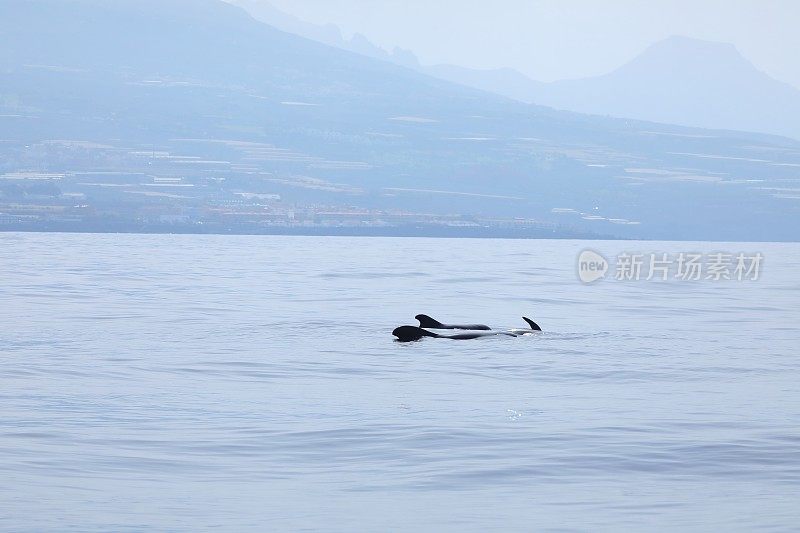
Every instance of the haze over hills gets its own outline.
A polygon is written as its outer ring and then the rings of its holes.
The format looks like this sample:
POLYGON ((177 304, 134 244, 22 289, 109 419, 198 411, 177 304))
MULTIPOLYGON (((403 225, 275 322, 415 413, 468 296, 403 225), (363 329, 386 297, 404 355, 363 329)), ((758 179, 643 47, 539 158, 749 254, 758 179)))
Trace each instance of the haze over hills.
POLYGON ((389 54, 357 33, 351 40, 344 39, 336 25, 320 26, 304 22, 273 7, 265 0, 231 0, 261 20, 289 32, 368 56, 394 62, 442 79, 492 92, 522 101, 573 111, 708 128, 763 132, 800 138, 800 89, 774 79, 756 68, 742 56, 733 45, 675 36, 656 43, 630 62, 605 75, 595 77, 546 83, 537 81, 514 69, 506 68, 481 70, 454 65, 422 65, 412 51, 396 49, 389 54))
POLYGON ((501 227, 529 236, 609 235, 622 237, 734 239, 797 239, 800 235, 800 142, 765 135, 705 130, 584 115, 526 104, 428 76, 414 70, 335 48, 277 30, 250 17, 245 11, 217 0, 0 0, 0 227, 69 228, 88 220, 101 230, 128 224, 173 224, 217 231, 273 231, 277 228, 410 225, 425 233, 433 225, 453 232, 501 227))
POLYGON ((609 74, 592 78, 542 83, 527 79, 520 74, 501 70, 484 72, 444 67, 433 68, 439 77, 481 88, 521 100, 580 112, 625 117, 709 128, 742 130, 778 134, 800 139, 800 89, 776 80, 757 69, 743 57, 733 45, 709 42, 683 37, 672 37, 654 44, 635 59, 609 74))
POLYGON ((364 35, 356 33, 349 39, 345 39, 340 28, 333 24, 319 25, 307 22, 276 8, 270 3, 260 0, 225 0, 230 3, 244 9, 256 19, 283 31, 304 37, 308 39, 370 57, 417 69, 421 67, 417 58, 411 51, 396 47, 391 51, 387 51, 368 40, 364 35))

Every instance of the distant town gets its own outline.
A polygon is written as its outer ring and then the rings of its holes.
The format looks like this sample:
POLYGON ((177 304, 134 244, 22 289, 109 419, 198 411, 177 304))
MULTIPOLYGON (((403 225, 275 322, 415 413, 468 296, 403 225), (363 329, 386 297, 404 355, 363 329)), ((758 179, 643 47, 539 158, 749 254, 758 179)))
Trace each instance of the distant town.
MULTIPOLYGON (((266 145, 218 141, 221 148, 242 153, 246 161, 213 160, 197 156, 176 155, 165 149, 128 149, 82 141, 50 141, 32 144, 6 142, 0 144, 5 155, 0 172, 0 231, 48 231, 344 235, 409 235, 541 238, 554 237, 597 238, 601 235, 544 220, 419 212, 393 208, 380 209, 359 205, 358 191, 347 186, 291 173, 292 163, 310 164, 300 155, 266 145), (318 191, 321 200, 300 202, 286 197, 283 192, 302 188, 304 197, 318 191), (276 167, 274 172, 262 171, 265 161, 276 167)), ((340 170, 360 164, 351 162, 316 161, 317 167, 340 170)), ((215 144, 208 141, 183 140, 171 144, 215 144)))

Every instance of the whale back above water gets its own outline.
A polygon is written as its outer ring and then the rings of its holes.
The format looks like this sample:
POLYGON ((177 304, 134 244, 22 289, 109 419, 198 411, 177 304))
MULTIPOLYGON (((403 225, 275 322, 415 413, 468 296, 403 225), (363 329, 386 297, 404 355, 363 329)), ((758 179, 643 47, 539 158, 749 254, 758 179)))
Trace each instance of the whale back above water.
POLYGON ((444 324, 426 315, 418 315, 414 317, 420 322, 420 327, 407 325, 396 328, 392 332, 398 341, 404 342, 420 340, 424 337, 443 338, 464 340, 490 336, 505 335, 515 337, 523 335, 541 332, 541 327, 532 320, 526 317, 522 317, 530 327, 524 329, 494 330, 487 326, 481 324, 453 325, 444 324), (446 334, 432 332, 422 328, 441 329, 455 329, 472 330, 464 333, 446 334))
POLYGON ((504 335, 515 337, 520 334, 508 331, 490 330, 479 330, 462 333, 448 334, 442 334, 431 332, 416 326, 405 325, 394 329, 392 333, 401 342, 417 341, 425 337, 443 338, 461 340, 473 339, 481 337, 504 335))
POLYGON ((492 330, 489 326, 482 324, 445 324, 440 322, 425 314, 419 314, 414 317, 420 322, 419 328, 440 329, 448 329, 471 330, 492 330))

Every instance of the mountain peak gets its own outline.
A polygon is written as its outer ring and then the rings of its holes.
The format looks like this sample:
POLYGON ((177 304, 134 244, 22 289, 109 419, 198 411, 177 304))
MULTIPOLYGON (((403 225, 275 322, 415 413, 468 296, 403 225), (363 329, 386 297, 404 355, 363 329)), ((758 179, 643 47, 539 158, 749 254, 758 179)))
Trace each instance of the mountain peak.
POLYGON ((734 53, 738 54, 738 51, 733 44, 724 42, 712 41, 691 37, 680 35, 673 35, 651 44, 650 48, 662 48, 680 51, 690 51, 700 49, 714 49, 720 52, 730 53, 734 53))
POLYGON ((680 72, 693 71, 699 75, 705 75, 718 69, 744 69, 750 71, 758 71, 755 67, 741 55, 739 51, 733 44, 716 42, 681 36, 672 36, 653 44, 630 62, 619 68, 617 72, 630 69, 643 70, 640 75, 651 74, 660 77, 673 74, 676 70, 680 72))
POLYGON ((800 114, 800 91, 767 75, 745 59, 734 45, 680 36, 672 36, 653 44, 628 63, 609 73, 598 77, 556 82, 532 88, 531 99, 537 103, 574 111, 712 128, 754 131, 800 137, 797 125, 800 114))

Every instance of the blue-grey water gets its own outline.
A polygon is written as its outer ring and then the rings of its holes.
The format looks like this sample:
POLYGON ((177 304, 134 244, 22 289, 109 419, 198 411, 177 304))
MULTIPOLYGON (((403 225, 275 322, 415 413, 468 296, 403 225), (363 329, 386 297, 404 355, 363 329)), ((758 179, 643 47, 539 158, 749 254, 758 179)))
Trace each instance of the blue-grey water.
POLYGON ((0 529, 12 531, 73 530, 375 531, 686 530, 795 530, 800 518, 800 245, 233 236, 0 234, 0 529), (575 258, 587 245, 611 257, 621 251, 760 251, 765 257, 761 279, 754 281, 603 281, 587 287, 576 279, 575 258), (545 330, 542 335, 461 341, 429 339, 407 344, 393 342, 390 331, 422 312, 450 322, 484 322, 501 327, 522 327, 521 315, 533 317, 545 330))

